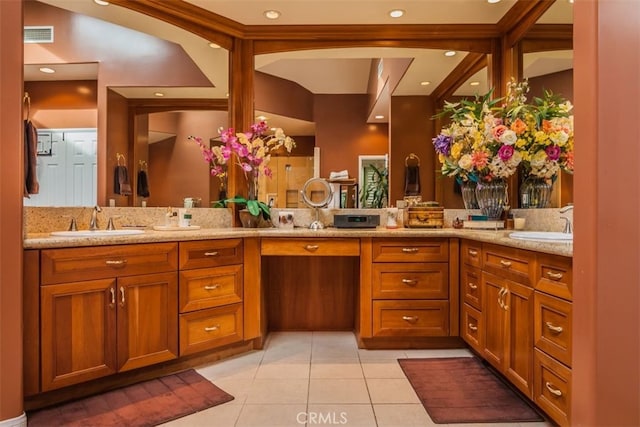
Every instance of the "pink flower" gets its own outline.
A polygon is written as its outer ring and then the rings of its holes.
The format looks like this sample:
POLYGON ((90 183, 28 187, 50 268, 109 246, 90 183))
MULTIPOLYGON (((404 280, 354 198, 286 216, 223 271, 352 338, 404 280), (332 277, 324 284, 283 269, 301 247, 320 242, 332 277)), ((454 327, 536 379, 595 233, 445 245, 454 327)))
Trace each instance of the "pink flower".
POLYGON ((504 162, 508 161, 513 156, 514 152, 513 146, 509 145, 502 145, 498 151, 498 155, 500 159, 504 162))
POLYGON ((492 134, 495 140, 499 140, 501 136, 508 128, 504 125, 500 124, 492 129, 492 134))
POLYGON ((549 160, 555 161, 559 159, 561 152, 561 148, 556 145, 550 145, 545 148, 545 151, 549 160))

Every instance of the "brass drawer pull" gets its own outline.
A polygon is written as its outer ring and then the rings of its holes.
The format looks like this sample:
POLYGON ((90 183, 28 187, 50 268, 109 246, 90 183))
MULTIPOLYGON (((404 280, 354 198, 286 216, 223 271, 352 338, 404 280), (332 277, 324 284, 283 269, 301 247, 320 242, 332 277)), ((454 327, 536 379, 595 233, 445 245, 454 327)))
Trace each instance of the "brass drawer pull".
POLYGON ((206 290, 216 290, 220 288, 221 286, 218 284, 214 284, 216 285, 205 285, 204 288, 206 290))
POLYGON ((127 261, 128 260, 106 260, 105 263, 108 266, 122 266, 126 265, 127 261))
POLYGON ((477 257, 478 253, 478 251, 477 250, 469 249, 468 252, 469 255, 473 257, 477 257))
POLYGON ((561 390, 556 389, 550 382, 546 382, 545 385, 545 386, 549 391, 551 393, 556 396, 560 397, 563 394, 561 390))
POLYGON ((416 323, 419 319, 419 317, 417 316, 403 316, 402 319, 403 320, 410 323, 416 323))
POLYGON ((504 291, 505 293, 506 289, 507 288, 501 288, 499 292, 498 293, 498 298, 497 298, 499 306, 504 309, 504 304, 502 301, 502 296, 504 291))
POLYGON ((503 267, 507 268, 511 267, 512 263, 510 261, 500 260, 500 263, 503 267))
POLYGON ((416 247, 412 248, 402 248, 402 252, 405 253, 415 253, 419 251, 419 248, 415 248, 416 247))
POLYGON ((213 252, 206 252, 205 251, 204 256, 210 257, 214 256, 218 256, 219 252, 215 251, 211 251, 213 252))
POLYGON ((478 286, 471 282, 469 282, 468 285, 471 289, 475 290, 479 287, 478 286))
POLYGON ((121 286, 120 288, 121 298, 120 306, 123 307, 124 307, 125 303, 125 288, 121 286))
POLYGON ((547 328, 554 332, 559 334, 559 333, 563 332, 563 328, 560 326, 555 326, 550 322, 546 322, 546 324, 547 328))
POLYGON ((319 249, 319 245, 307 245, 303 248, 306 249, 308 251, 312 252, 317 250, 319 249))
POLYGON ((469 322, 468 327, 469 329, 473 331, 477 331, 478 329, 478 327, 477 326, 470 323, 469 322))
POLYGON ((548 273, 547 271, 547 276, 551 279, 555 280, 559 280, 563 278, 563 274, 561 273, 556 273, 549 271, 548 273))
POLYGON ((203 329, 207 332, 212 332, 216 331, 220 329, 220 325, 214 325, 216 326, 206 327, 203 329))
POLYGON ((403 278, 402 281, 403 284, 410 285, 412 286, 417 284, 418 282, 417 280, 413 279, 409 279, 403 278))
POLYGON ((116 292, 114 288, 112 287, 110 288, 111 300, 109 306, 111 308, 113 308, 115 306, 116 300, 115 302, 116 296, 116 292))

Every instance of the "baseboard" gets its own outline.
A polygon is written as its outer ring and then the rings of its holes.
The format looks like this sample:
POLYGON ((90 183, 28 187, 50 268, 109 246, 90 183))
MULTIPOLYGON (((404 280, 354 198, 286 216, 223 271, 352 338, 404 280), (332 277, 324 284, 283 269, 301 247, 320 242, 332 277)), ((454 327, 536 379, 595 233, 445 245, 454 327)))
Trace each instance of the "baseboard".
POLYGON ((20 416, 10 419, 0 421, 0 427, 26 427, 27 425, 27 418, 25 413, 23 412, 20 416))

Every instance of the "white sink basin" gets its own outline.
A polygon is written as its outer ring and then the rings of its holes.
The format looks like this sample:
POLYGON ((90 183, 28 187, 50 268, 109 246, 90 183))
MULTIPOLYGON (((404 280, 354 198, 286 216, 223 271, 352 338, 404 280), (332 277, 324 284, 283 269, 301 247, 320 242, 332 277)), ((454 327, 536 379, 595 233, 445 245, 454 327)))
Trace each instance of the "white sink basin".
POLYGON ((60 237, 90 237, 94 238, 99 237, 109 237, 129 235, 135 235, 144 233, 144 230, 134 229, 119 229, 117 230, 93 230, 63 231, 51 232, 50 235, 60 237))
POLYGON ((544 242, 572 242, 573 238, 573 234, 571 233, 556 232, 546 231, 522 231, 520 232, 513 232, 509 234, 509 237, 515 239, 535 241, 544 242))

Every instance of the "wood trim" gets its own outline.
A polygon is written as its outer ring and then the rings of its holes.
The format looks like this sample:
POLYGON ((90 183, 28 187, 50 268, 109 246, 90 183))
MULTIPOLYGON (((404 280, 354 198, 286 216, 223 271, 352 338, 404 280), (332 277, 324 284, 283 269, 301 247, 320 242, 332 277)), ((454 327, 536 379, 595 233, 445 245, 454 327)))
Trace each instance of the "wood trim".
POLYGON ((460 264, 459 260, 460 246, 460 242, 458 238, 450 238, 449 241, 449 321, 449 336, 460 336, 460 287, 459 280, 460 264))
POLYGON ((505 44, 508 46, 512 46, 519 42, 544 13, 554 4, 555 0, 518 0, 497 23, 497 27, 500 33, 504 34, 505 44))
POLYGON ((244 269, 243 273, 244 279, 243 299, 244 305, 244 339, 249 340, 263 336, 263 329, 266 334, 266 325, 263 324, 263 310, 264 298, 261 284, 262 278, 261 267, 260 238, 244 238, 244 269))
POLYGON ((170 111, 177 110, 204 110, 227 111, 229 108, 229 99, 184 99, 180 98, 170 99, 144 99, 134 98, 127 100, 130 113, 136 115, 170 111))
POLYGON ((483 68, 487 66, 487 55, 479 53, 468 53, 463 59, 432 93, 431 96, 435 98, 437 106, 441 106, 446 98, 450 97, 461 85, 473 75, 483 68))
POLYGON ((359 295, 357 295, 358 305, 356 315, 356 330, 358 333, 358 338, 359 344, 363 338, 372 338, 372 322, 373 318, 372 311, 372 275, 373 251, 372 238, 361 238, 360 249, 360 280, 359 295))
POLYGON ((39 393, 40 375, 40 310, 34 308, 40 307, 40 288, 39 281, 40 271, 40 250, 25 250, 23 256, 23 306, 31 308, 27 310, 23 310, 23 319, 24 325, 23 340, 24 364, 23 369, 24 387, 24 396, 30 396, 39 393))

